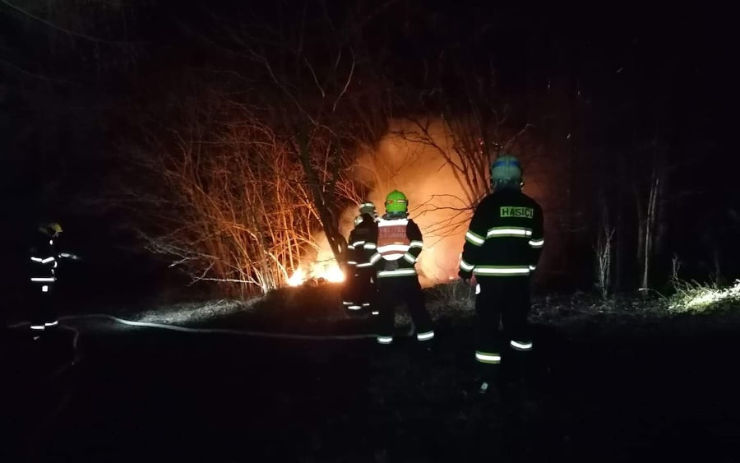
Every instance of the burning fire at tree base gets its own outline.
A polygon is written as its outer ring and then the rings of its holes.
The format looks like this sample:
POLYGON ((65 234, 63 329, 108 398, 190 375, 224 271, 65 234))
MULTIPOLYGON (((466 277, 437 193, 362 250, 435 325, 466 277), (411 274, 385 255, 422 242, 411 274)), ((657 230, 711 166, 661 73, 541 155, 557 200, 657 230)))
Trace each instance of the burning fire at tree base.
POLYGON ((309 283, 313 283, 317 284, 324 283, 340 283, 345 281, 345 275, 328 247, 325 237, 322 236, 318 241, 323 244, 319 247, 316 257, 312 261, 302 263, 292 274, 287 281, 288 286, 295 287, 309 283))
POLYGON ((302 268, 296 270, 287 281, 289 286, 294 287, 310 282, 321 283, 325 282, 336 283, 340 283, 345 281, 345 277, 344 273, 339 267, 335 260, 326 264, 315 263, 311 265, 309 272, 302 268))

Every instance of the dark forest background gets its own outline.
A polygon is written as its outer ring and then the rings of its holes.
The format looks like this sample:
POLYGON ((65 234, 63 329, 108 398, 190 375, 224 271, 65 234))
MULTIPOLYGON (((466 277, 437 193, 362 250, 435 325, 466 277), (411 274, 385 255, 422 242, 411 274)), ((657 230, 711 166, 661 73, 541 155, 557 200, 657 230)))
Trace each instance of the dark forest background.
MULTIPOLYGON (((600 288, 605 292, 664 287, 674 277, 721 283, 738 277, 740 214, 738 209, 733 115, 735 32, 726 13, 716 9, 652 10, 644 6, 519 8, 410 0, 379 2, 287 1, 283 2, 74 0, 58 1, 0 0, 0 180, 5 251, 4 280, 12 294, 20 293, 26 275, 17 270, 25 258, 26 241, 40 217, 63 221, 67 245, 86 257, 77 291, 99 301, 112 294, 134 297, 189 281, 166 268, 168 263, 145 251, 136 230, 157 217, 115 195, 123 188, 144 197, 160 186, 156 178, 139 170, 143 146, 173 146, 195 119, 208 131, 210 118, 227 119, 237 110, 266 126, 294 155, 307 180, 309 209, 330 237, 338 230, 331 223, 349 199, 328 188, 310 189, 314 151, 330 152, 341 163, 359 146, 376 144, 388 127, 388 120, 423 115, 473 121, 461 131, 477 130, 483 145, 526 129, 527 144, 547 158, 546 182, 559 196, 549 211, 548 245, 556 243, 538 279, 543 288, 562 290, 600 288)), ((177 224, 159 221, 160 233, 177 224)), ((341 254, 341 239, 331 246, 341 254)))

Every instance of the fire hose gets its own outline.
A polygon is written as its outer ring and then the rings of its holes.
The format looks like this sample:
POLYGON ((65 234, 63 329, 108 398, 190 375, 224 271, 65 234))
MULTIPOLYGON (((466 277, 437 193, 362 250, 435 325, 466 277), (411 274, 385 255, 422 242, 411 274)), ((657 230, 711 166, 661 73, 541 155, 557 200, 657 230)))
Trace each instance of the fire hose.
MULTIPOLYGON (((308 340, 353 340, 375 338, 376 334, 330 335, 315 335, 292 333, 281 333, 265 331, 245 330, 222 328, 195 328, 169 324, 135 321, 125 319, 108 314, 98 313, 93 314, 68 315, 59 318, 60 321, 65 321, 91 319, 104 319, 127 326, 146 328, 153 328, 185 333, 200 334, 218 334, 268 338, 283 339, 308 340)), ((28 324, 27 320, 10 325, 11 328, 17 328, 28 324)), ((74 328, 68 327, 75 332, 75 348, 79 333, 74 328)))
MULTIPOLYGON (((248 330, 243 330, 219 328, 194 328, 168 324, 135 321, 125 319, 108 314, 97 313, 93 314, 68 315, 59 318, 60 321, 68 321, 90 319, 102 319, 111 321, 122 325, 141 328, 149 328, 160 329, 184 333, 199 334, 215 334, 244 336, 281 339, 308 340, 354 340, 370 338, 374 338, 375 334, 335 335, 314 335, 291 333, 282 333, 248 330)), ((50 381, 61 376, 80 362, 82 356, 78 347, 80 336, 80 331, 66 323, 59 325, 60 329, 71 331, 73 335, 72 344, 74 354, 72 360, 66 362, 54 369, 47 377, 50 381)), ((69 401, 68 393, 55 408, 45 417, 44 422, 49 423, 66 407, 69 401)), ((9 328, 18 328, 29 325, 29 321, 22 321, 9 325, 9 328)))

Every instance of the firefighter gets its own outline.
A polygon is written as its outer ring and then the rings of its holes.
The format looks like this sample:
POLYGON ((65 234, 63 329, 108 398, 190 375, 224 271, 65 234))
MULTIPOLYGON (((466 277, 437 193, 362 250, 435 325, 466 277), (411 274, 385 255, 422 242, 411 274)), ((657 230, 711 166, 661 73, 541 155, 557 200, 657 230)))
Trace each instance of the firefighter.
POLYGON ((387 195, 385 202, 386 213, 379 219, 376 246, 376 251, 370 259, 377 273, 377 284, 380 303, 379 326, 377 340, 378 344, 391 344, 393 340, 395 309, 399 303, 405 303, 415 326, 417 340, 423 342, 432 340, 434 336, 431 318, 426 310, 423 296, 416 272, 415 265, 423 247, 423 241, 420 229, 408 216, 408 200, 402 192, 395 190, 387 195))
POLYGON ((512 360, 512 366, 521 366, 527 353, 533 349, 533 342, 527 323, 527 315, 530 308, 530 276, 535 269, 544 244, 543 225, 543 214, 541 208, 533 199, 520 191, 524 184, 521 165, 515 156, 502 155, 491 164, 491 181, 493 193, 485 197, 477 207, 471 220, 460 262, 459 276, 476 287, 475 309, 478 318, 476 359, 481 369, 480 393, 486 393, 498 380, 502 356, 512 360))
POLYGON ((377 235, 377 213, 373 202, 364 202, 359 207, 359 214, 355 219, 355 226, 349 236, 348 243, 348 257, 347 262, 348 280, 345 284, 343 294, 343 304, 346 309, 353 312, 371 311, 374 315, 378 314, 376 305, 375 272, 369 259, 376 250, 375 240, 377 235))
POLYGON ((78 256, 69 253, 57 251, 57 243, 63 230, 59 223, 52 222, 42 224, 38 227, 34 244, 30 250, 30 259, 31 269, 30 280, 35 297, 34 311, 30 327, 34 340, 38 340, 45 332, 57 326, 59 322, 53 305, 54 285, 58 281, 60 262, 65 259, 79 260, 78 256))

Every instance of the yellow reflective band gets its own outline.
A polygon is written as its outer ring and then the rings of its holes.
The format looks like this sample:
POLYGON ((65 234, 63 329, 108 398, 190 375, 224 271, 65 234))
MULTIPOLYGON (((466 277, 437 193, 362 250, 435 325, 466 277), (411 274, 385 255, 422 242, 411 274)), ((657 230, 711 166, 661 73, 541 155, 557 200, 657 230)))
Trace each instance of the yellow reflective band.
POLYGON ((407 269, 387 270, 379 271, 377 275, 379 278, 388 277, 405 276, 409 276, 416 275, 416 270, 412 268, 411 269, 407 269))
POLYGON ((488 230, 487 237, 526 237, 531 236, 532 230, 527 228, 521 227, 495 227, 488 230))
POLYGON ((523 351, 527 351, 532 349, 533 347, 533 343, 531 342, 519 342, 511 339, 510 343, 511 347, 512 347, 517 350, 523 351))
POLYGON ((388 245, 385 245, 377 247, 377 251, 381 253, 385 253, 394 251, 401 252, 406 252, 409 248, 411 246, 404 244, 392 244, 388 245))
POLYGON ((475 267, 474 265, 470 264, 465 261, 461 259, 460 266, 461 269, 465 271, 472 271, 475 267))
POLYGON ((477 266, 474 270, 474 274, 478 275, 509 276, 529 275, 530 271, 529 266, 477 266))
POLYGON ((380 344, 388 344, 392 343, 393 339, 393 337, 378 336, 377 338, 377 342, 380 344))
POLYGON ((493 364, 499 364, 501 361, 501 357, 499 354, 476 351, 475 356, 477 361, 482 363, 493 364))
POLYGON ((485 238, 484 238, 479 235, 478 235, 471 231, 468 231, 465 236, 467 241, 474 245, 479 246, 483 245, 485 242, 485 238))
POLYGON ((538 248, 543 247, 544 243, 544 239, 542 239, 534 240, 534 239, 529 241, 529 245, 534 248, 538 248))
POLYGON ((417 339, 420 341, 425 341, 434 338, 434 331, 430 331, 422 333, 417 333, 417 339))
POLYGON ((378 227, 385 227, 392 226, 407 225, 408 223, 408 219, 395 219, 389 220, 383 219, 381 218, 378 223, 378 227))

